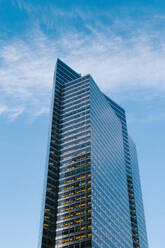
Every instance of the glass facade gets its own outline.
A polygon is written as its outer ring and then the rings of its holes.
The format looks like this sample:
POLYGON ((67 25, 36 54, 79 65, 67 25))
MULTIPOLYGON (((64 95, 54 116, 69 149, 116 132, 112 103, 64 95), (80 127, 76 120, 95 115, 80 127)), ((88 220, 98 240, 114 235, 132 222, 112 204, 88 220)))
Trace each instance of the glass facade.
POLYGON ((42 208, 41 217, 41 225, 39 239, 39 248, 91 248, 129 248, 133 247, 142 248, 148 248, 145 226, 144 214, 135 146, 128 136, 126 122, 125 111, 118 105, 102 93, 90 75, 82 76, 58 59, 55 70, 49 135, 48 154, 46 163, 46 167, 42 208))

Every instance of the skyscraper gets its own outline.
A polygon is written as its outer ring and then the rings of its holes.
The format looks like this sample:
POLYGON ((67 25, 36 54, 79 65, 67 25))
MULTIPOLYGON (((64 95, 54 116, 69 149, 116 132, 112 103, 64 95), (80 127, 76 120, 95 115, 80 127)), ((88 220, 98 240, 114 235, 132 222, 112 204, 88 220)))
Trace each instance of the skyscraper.
POLYGON ((127 132, 127 126, 125 112, 120 106, 102 93, 90 75, 81 76, 60 60, 57 60, 54 78, 53 98, 52 102, 48 152, 44 189, 44 194, 41 218, 41 224, 39 248, 91 248, 133 248, 148 248, 141 189, 136 152, 136 147, 127 132))

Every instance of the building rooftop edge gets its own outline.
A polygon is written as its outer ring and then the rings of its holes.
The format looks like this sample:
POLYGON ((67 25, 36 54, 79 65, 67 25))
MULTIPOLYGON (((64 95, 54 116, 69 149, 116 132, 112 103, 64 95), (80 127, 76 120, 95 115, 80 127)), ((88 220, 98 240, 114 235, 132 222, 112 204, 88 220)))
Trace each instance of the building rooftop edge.
POLYGON ((69 66, 59 58, 57 58, 56 63, 57 66, 59 62, 63 64, 67 69, 68 67, 70 71, 71 70, 76 74, 78 75, 76 76, 81 76, 81 74, 77 72, 69 66))

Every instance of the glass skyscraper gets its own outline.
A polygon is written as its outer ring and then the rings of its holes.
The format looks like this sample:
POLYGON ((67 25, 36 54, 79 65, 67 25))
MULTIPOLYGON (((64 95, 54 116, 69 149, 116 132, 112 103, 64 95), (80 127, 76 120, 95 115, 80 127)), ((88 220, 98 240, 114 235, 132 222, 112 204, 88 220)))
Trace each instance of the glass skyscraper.
POLYGON ((41 225, 39 241, 39 248, 105 248, 148 248, 141 189, 136 152, 136 148, 127 131, 127 126, 125 113, 124 109, 102 93, 90 75, 82 76, 76 72, 60 60, 57 60, 54 78, 53 98, 52 102, 49 140, 46 173, 45 178, 43 203, 41 217, 41 225))

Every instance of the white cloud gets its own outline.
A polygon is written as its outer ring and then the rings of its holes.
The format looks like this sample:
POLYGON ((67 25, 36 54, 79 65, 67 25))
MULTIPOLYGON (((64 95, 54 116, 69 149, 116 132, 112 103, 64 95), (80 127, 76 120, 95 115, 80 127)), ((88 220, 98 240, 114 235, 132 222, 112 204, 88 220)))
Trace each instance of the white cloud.
POLYGON ((0 115, 1 115, 7 111, 8 110, 7 106, 3 105, 1 105, 0 108, 0 115))
POLYGON ((8 120, 8 121, 12 121, 16 119, 17 117, 23 113, 24 109, 24 107, 22 106, 18 107, 20 106, 15 106, 11 107, 13 106, 8 107, 7 105, 0 104, 0 116, 5 114, 8 120))
POLYGON ((10 108, 8 111, 8 119, 10 122, 13 121, 19 116, 23 113, 24 109, 24 108, 25 107, 22 106, 18 107, 10 108))
POLYGON ((90 34, 74 32, 67 33, 53 40, 45 36, 41 31, 37 30, 29 35, 29 39, 25 40, 15 39, 6 44, 0 45, 0 62, 1 66, 0 71, 0 88, 2 101, 6 107, 2 112, 10 113, 12 119, 25 112, 34 116, 38 116, 48 112, 49 107, 54 67, 56 60, 58 56, 79 72, 83 74, 90 73, 102 89, 106 91, 113 89, 145 89, 165 90, 165 39, 157 37, 157 43, 155 46, 155 34, 151 36, 143 33, 139 35, 134 34, 130 38, 117 35, 106 29, 99 31, 89 26, 90 34), (9 110, 16 109, 15 113, 9 110))

